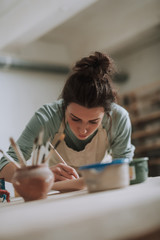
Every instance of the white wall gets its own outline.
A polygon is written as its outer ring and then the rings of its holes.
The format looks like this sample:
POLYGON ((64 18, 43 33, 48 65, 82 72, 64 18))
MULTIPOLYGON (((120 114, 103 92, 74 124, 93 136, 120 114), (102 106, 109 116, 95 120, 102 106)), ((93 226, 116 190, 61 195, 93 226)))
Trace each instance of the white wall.
POLYGON ((117 64, 119 68, 120 69, 126 71, 129 75, 129 80, 127 83, 119 85, 119 93, 126 93, 135 89, 136 89, 141 86, 144 86, 153 82, 157 82, 158 80, 160 83, 160 59, 159 55, 160 51, 160 43, 155 43, 157 44, 152 45, 134 52, 134 53, 130 54, 125 57, 121 58, 117 58, 117 64))
MULTIPOLYGON (((36 110, 44 104, 44 103, 51 102, 57 99, 63 87, 66 76, 64 75, 45 74, 39 73, 33 73, 18 71, 0 71, 0 125, 0 149, 6 152, 10 143, 8 138, 12 136, 15 140, 19 137, 25 126, 32 116, 36 110)), ((6 182, 6 187, 13 197, 14 194, 12 185, 6 182)))
POLYGON ((64 83, 65 77, 64 75, 45 74, 39 73, 32 73, 17 71, 8 71, 10 72, 0 71, 0 107, 1 111, 0 124, 0 146, 3 150, 7 150, 9 142, 9 137, 13 136, 13 138, 17 139, 27 123, 30 119, 36 110, 42 105, 47 102, 51 102, 57 99, 60 93, 64 83))

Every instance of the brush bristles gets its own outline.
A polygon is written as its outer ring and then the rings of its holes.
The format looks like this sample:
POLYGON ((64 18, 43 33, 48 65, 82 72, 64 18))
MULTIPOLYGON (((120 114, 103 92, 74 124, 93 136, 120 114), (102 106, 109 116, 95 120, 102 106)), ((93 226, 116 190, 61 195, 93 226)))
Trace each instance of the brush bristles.
POLYGON ((64 140, 65 136, 64 132, 63 135, 62 133, 59 139, 60 141, 64 140))
POLYGON ((61 142, 65 137, 65 136, 64 132, 63 134, 61 134, 58 140, 54 146, 55 150, 61 142))

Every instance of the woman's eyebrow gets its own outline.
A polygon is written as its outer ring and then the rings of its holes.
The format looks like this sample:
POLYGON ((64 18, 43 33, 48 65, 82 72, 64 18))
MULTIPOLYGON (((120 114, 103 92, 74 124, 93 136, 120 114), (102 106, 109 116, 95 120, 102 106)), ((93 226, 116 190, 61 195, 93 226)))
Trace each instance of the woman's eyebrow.
POLYGON ((70 113, 71 116, 80 120, 80 118, 76 117, 74 114, 70 113))
POLYGON ((91 121, 96 121, 100 119, 101 118, 95 118, 97 119, 88 120, 91 121))
MULTIPOLYGON (((74 114, 70 113, 70 115, 77 119, 82 120, 74 115, 74 114)), ((98 118, 89 120, 90 121, 95 121, 100 119, 101 118, 98 118)))

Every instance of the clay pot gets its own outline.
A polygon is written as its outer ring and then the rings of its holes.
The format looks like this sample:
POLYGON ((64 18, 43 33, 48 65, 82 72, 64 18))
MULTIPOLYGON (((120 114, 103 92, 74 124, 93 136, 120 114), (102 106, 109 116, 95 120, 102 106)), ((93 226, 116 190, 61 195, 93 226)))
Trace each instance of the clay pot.
POLYGON ((54 176, 52 172, 47 165, 43 164, 35 166, 29 166, 17 169, 13 176, 12 181, 14 187, 18 194, 23 197, 25 201, 29 201, 43 199, 47 197, 47 194, 51 189, 53 185, 54 181, 54 176))

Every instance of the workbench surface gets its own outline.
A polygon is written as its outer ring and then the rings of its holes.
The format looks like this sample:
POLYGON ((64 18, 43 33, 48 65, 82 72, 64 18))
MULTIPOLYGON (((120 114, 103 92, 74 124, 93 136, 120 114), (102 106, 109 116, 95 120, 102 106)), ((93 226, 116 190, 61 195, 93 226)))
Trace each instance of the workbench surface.
POLYGON ((152 178, 148 178, 144 183, 129 186, 126 188, 93 193, 88 193, 87 190, 83 190, 66 193, 51 192, 47 198, 47 199, 29 202, 24 202, 22 198, 12 198, 10 203, 0 203, 0 240, 39 240, 43 239, 48 240, 98 240, 131 239, 150 232, 160 230, 160 177, 156 177, 152 178))

